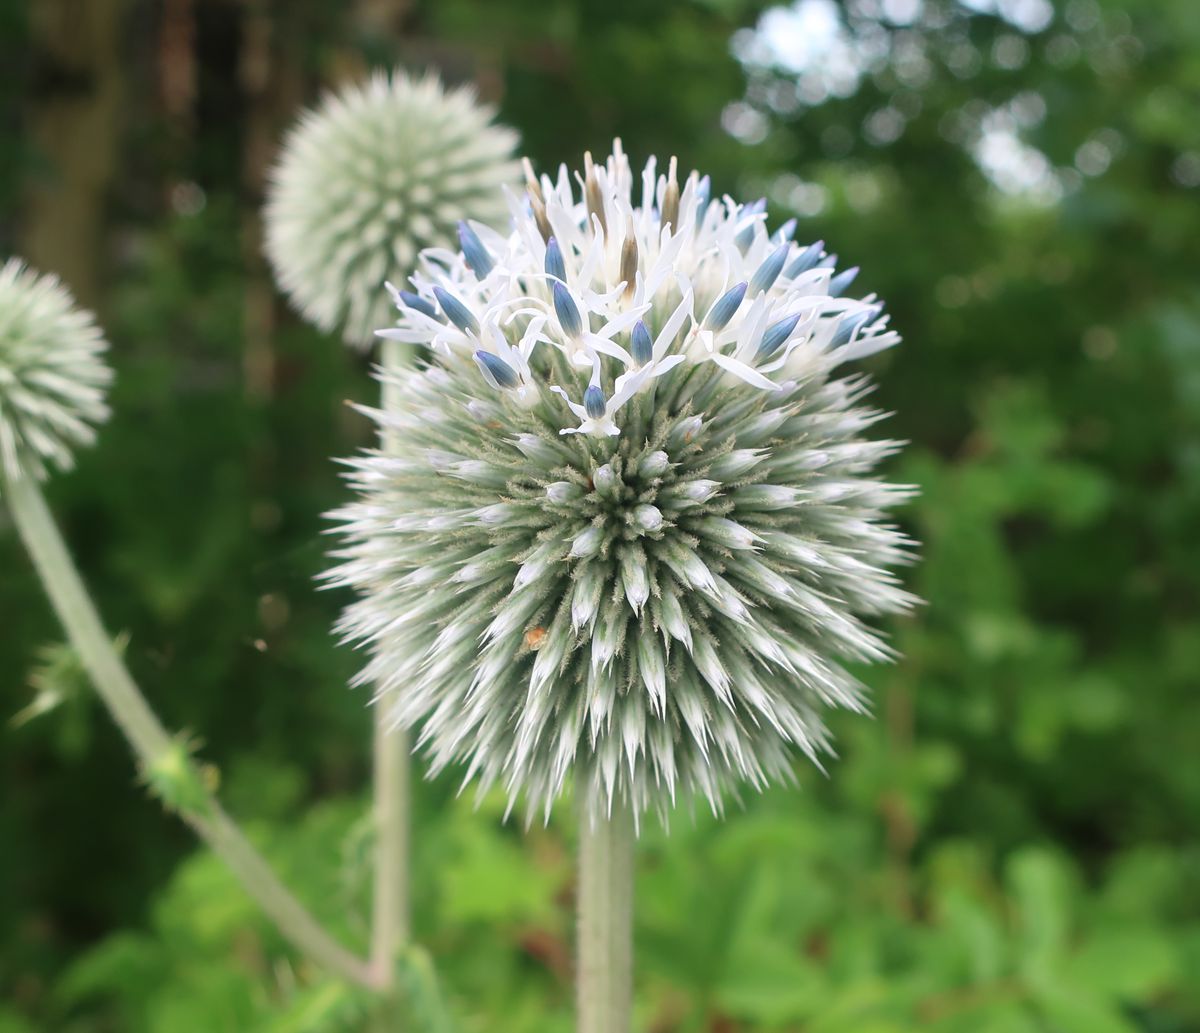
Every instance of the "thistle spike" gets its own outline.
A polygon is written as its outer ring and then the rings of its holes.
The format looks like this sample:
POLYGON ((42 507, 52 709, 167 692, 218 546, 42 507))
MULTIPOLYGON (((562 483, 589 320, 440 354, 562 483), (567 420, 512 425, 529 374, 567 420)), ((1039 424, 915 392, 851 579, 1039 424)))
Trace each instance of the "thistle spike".
POLYGON ((458 225, 458 238, 462 252, 467 263, 478 279, 482 279, 488 275, 494 267, 494 263, 487 249, 474 230, 466 221, 462 220, 458 225))
POLYGON ((478 321, 469 309, 457 298, 446 290, 439 286, 435 286, 432 291, 446 316, 461 332, 478 337, 480 329, 478 321))
POLYGON ((442 317, 432 303, 418 294, 405 290, 397 291, 397 296, 404 305, 429 317, 440 320, 442 317))
POLYGON ((563 331, 569 338, 577 338, 583 333, 583 325, 579 310, 568 288, 561 282, 555 279, 552 283, 553 302, 556 314, 563 331))
POLYGON ((515 371, 503 360, 494 354, 481 350, 475 350, 474 357, 485 378, 497 389, 511 389, 517 387, 519 383, 519 379, 515 371))
POLYGON ((588 416, 593 419, 600 419, 605 415, 606 401, 603 390, 597 385, 591 383, 585 391, 584 396, 584 405, 588 416))
POLYGON ((620 276, 625 284, 623 295, 627 301, 632 298, 635 290, 638 264, 638 248, 633 221, 631 215, 627 220, 626 236, 622 246, 620 262, 620 276))
POLYGON ((824 241, 817 241, 806 248, 786 269, 784 275, 789 279, 794 279, 815 267, 820 258, 824 245, 824 241))
POLYGON ((599 178, 590 152, 585 152, 585 194, 590 226, 592 216, 598 220, 603 232, 607 235, 607 224, 602 192, 600 187, 599 178))
POLYGON ((631 336, 632 354, 635 362, 640 366, 644 366, 651 362, 653 357, 653 340, 643 320, 639 320, 634 326, 631 336))
POLYGON ((716 332, 722 330, 730 321, 740 306, 747 292, 748 284, 744 281, 727 290, 712 306, 703 323, 705 329, 716 332))
POLYGON ((680 197, 680 190, 677 177, 677 160, 675 156, 670 157, 666 185, 662 203, 661 226, 673 228, 678 218, 678 212, 680 197))
POLYGON ((766 330, 756 352, 756 357, 759 362, 766 361, 779 350, 792 334, 799 322, 802 314, 797 313, 773 324, 766 330))
POLYGON ((789 254, 790 243, 783 243, 778 247, 764 260, 755 273, 749 284, 749 292, 751 296, 755 296, 768 290, 775 282, 782 270, 789 254))
POLYGON ((551 236, 547 243, 544 267, 547 274, 565 282, 566 278, 565 264, 561 249, 555 237, 551 236))
POLYGON ((829 285, 828 292, 830 297, 838 297, 842 295, 849 286, 853 283, 857 276, 859 271, 859 267, 854 266, 834 276, 831 280, 829 285))

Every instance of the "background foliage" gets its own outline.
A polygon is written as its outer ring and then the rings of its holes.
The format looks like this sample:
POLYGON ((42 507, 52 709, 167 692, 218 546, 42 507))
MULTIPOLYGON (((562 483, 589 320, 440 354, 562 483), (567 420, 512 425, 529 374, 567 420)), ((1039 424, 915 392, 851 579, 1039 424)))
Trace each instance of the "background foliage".
MULTIPOLYGON (((1186 1033, 1200 1030, 1200 534, 1200 7, 1192 0, 808 0, 783 9, 755 0, 360 1, 340 6, 313 0, 0 0, 0 248, 61 272, 109 328, 118 376, 114 420, 74 474, 56 480, 52 499, 132 667, 169 723, 202 737, 229 802, 301 891, 348 939, 364 939, 366 722, 363 694, 343 688, 356 663, 327 633, 341 599, 312 590, 323 561, 322 514, 343 496, 333 464, 369 433, 342 401, 373 399, 365 363, 290 317, 271 289, 259 252, 257 217, 265 168, 282 127, 325 84, 395 60, 478 82, 542 168, 605 149, 616 132, 634 157, 672 152, 727 191, 770 198, 774 218, 800 215, 799 238, 825 237, 887 301, 906 344, 874 361, 892 432, 914 443, 892 472, 924 489, 904 517, 926 546, 911 583, 929 605, 892 631, 905 660, 874 672, 877 718, 837 720, 842 755, 827 778, 799 765, 801 789, 748 798, 726 823, 687 813, 646 835, 639 858, 638 1011, 642 1030, 717 1033, 1186 1033)), ((364 1003, 292 957, 218 865, 137 788, 123 743, 89 697, 0 509, 0 1031, 69 1033, 364 1029, 364 1003)), ((417 950, 407 965, 416 1029, 565 1031, 570 1028, 571 822, 522 834, 489 805, 476 814, 447 780, 419 790, 417 950)))

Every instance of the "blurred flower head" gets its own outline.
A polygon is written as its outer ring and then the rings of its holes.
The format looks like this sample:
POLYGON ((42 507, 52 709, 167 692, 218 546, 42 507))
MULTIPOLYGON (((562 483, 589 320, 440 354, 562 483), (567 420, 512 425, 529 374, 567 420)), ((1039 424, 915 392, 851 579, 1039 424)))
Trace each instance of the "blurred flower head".
POLYGON ((49 464, 65 470, 72 465, 74 448, 94 441, 94 427, 107 419, 109 412, 105 399, 113 375, 104 358, 108 346, 92 314, 77 307, 71 295, 55 276, 36 274, 17 259, 10 259, 0 270, 0 462, 6 475, 43 477, 49 464))
POLYGON ((304 317, 324 331, 339 330, 348 344, 367 348, 375 329, 392 322, 382 283, 407 277, 421 248, 451 243, 457 222, 467 216, 487 222, 504 216, 501 186, 514 180, 517 168, 512 158, 517 134, 491 122, 493 110, 479 104, 468 89, 447 90, 433 74, 417 79, 397 70, 327 96, 316 109, 305 113, 287 136, 272 174, 265 216, 266 252, 280 285, 304 317))
POLYGON ((854 271, 838 273, 820 244, 793 244, 790 225, 769 234, 763 205, 710 199, 707 178, 659 174, 653 159, 636 181, 618 143, 605 165, 528 181, 527 195, 512 198, 514 229, 507 237, 472 224, 460 228, 461 251, 430 250, 397 301, 400 325, 380 333, 422 349, 427 368, 389 373, 401 404, 371 415, 385 433, 385 448, 349 461, 357 500, 335 515, 343 541, 331 580, 358 590, 340 628, 372 654, 361 678, 374 683, 398 723, 415 727, 436 771, 458 761, 482 789, 497 784, 546 813, 574 770, 576 790, 600 814, 620 795, 639 811, 668 808, 678 793, 703 795, 717 810, 727 789, 790 778, 792 746, 816 760, 829 744, 821 713, 828 707, 863 708, 861 689, 842 663, 884 660, 890 651, 862 618, 905 610, 912 601, 888 570, 908 558, 908 543, 885 515, 911 492, 874 477, 875 466, 899 444, 863 436, 882 415, 862 404, 869 385, 861 375, 835 376, 838 366, 897 342, 876 299, 845 297, 854 271))

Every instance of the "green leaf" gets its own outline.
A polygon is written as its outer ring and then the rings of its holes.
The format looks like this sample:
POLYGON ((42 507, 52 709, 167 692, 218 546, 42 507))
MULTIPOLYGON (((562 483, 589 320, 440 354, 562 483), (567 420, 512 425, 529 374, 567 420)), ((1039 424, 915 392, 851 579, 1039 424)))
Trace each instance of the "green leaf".
POLYGON ((801 955, 793 945, 763 937, 748 943, 730 958, 715 990, 715 998, 722 1011, 742 1019, 774 1025, 803 1020, 817 1013, 828 996, 826 981, 819 967, 801 955))
POLYGON ((1071 871, 1059 855, 1043 848, 1029 847, 1015 853, 1008 863, 1008 878, 1016 904, 1019 933, 1020 964, 1027 977, 1040 982, 1051 968, 1057 966, 1065 951, 1071 916, 1071 871))
POLYGON ((1164 988, 1170 986, 1178 971, 1179 961, 1174 945, 1165 931, 1151 927, 1140 928, 1119 925, 1090 936, 1064 967, 1064 975, 1073 983, 1103 997, 1133 1002, 1147 1000, 1164 988))
POLYGON ((1103 998, 1088 993, 1080 988, 1047 980, 1045 985, 1038 987, 1035 998, 1045 1019, 1049 1022, 1054 1033, 1140 1033, 1139 1029, 1117 1008, 1103 998))
POLYGON ((447 918, 457 922, 535 922, 548 920, 555 912, 554 897, 557 890, 554 880, 537 871, 510 830, 475 823, 455 826, 455 848, 441 872, 441 889, 447 918))
POLYGON ((270 1022, 263 1033, 350 1033, 361 1028, 363 1019, 370 1007, 371 999, 367 992, 339 981, 328 981, 305 989, 296 995, 284 1014, 270 1022))
POLYGON ((970 894, 959 888, 950 888, 939 902, 939 918, 947 933, 953 938, 957 955, 966 965, 967 974, 972 981, 978 983, 996 979, 1003 973, 1007 959, 1007 953, 1004 932, 994 914, 970 894))
POLYGON ((442 995, 433 961, 427 951, 416 945, 404 949, 398 964, 398 978, 401 989, 399 1006, 406 1018, 406 1029, 411 1029, 413 1033, 452 1033, 452 1026, 442 995))
POLYGON ((132 932, 120 932, 112 935, 86 953, 68 969, 56 987, 56 994, 67 1004, 77 1003, 93 996, 108 994, 140 996, 150 991, 167 973, 162 947, 151 936, 132 932))
POLYGON ((4 1007, 0 1007, 0 1033, 37 1033, 36 1028, 17 1013, 4 1007))

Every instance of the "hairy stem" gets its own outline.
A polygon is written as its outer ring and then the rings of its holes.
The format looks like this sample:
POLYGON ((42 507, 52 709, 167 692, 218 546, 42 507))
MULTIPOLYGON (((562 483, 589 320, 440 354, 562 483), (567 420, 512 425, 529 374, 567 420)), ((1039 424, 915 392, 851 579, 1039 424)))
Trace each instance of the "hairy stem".
MULTIPOLYGON (((28 475, 4 476, 4 499, 50 600, 98 693, 144 768, 149 769, 176 745, 135 684, 105 630, 35 480, 28 475)), ((245 889, 296 948, 337 975, 364 986, 375 985, 368 965, 334 940, 290 892, 210 793, 200 806, 181 815, 209 847, 223 860, 245 889)))
POLYGON ((384 985, 390 985, 397 954, 406 944, 409 936, 409 882, 408 875, 410 768, 408 753, 408 734, 402 729, 390 730, 387 725, 385 705, 377 703, 374 708, 374 821, 376 838, 371 956, 373 968, 384 985))
POLYGON ((634 822, 628 803, 616 800, 609 818, 593 818, 584 806, 581 820, 579 849, 577 983, 577 1033, 630 1033, 632 1005, 632 943, 634 822))
MULTIPOLYGON (((374 761, 373 807, 376 838, 371 951, 372 967, 385 985, 391 985, 397 952, 406 944, 409 936, 409 856, 411 772, 409 735, 405 730, 390 728, 387 705, 377 699, 373 708, 374 735, 373 739, 374 761)), ((385 371, 397 372, 403 369, 404 344, 385 339, 381 351, 381 362, 385 371)), ((382 390, 382 408, 388 412, 397 406, 396 389, 385 380, 382 390)), ((386 450, 390 444, 385 433, 383 445, 386 450)))

